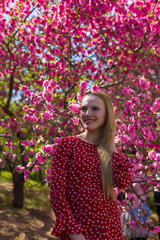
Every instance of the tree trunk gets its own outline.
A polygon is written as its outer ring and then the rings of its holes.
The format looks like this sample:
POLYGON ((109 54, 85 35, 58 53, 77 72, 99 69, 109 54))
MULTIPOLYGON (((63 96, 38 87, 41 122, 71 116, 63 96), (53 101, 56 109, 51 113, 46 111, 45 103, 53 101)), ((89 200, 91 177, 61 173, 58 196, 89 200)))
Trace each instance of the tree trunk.
POLYGON ((23 207, 24 193, 24 173, 21 173, 19 174, 15 172, 14 174, 13 172, 13 194, 14 198, 12 204, 13 207, 16 208, 21 208, 23 207))

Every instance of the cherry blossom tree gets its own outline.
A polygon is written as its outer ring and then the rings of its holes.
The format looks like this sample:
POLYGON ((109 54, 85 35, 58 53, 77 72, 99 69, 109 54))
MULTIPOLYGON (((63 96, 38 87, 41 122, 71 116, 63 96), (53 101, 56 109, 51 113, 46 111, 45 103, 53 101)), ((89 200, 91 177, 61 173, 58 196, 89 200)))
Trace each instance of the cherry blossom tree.
MULTIPOLYGON (((17 207, 23 207, 23 184, 31 172, 37 170, 51 159, 55 147, 61 137, 78 133, 81 129, 79 118, 79 105, 82 97, 85 92, 100 90, 105 92, 111 97, 114 107, 117 127, 116 138, 117 148, 125 154, 133 166, 133 174, 139 169, 146 170, 146 178, 142 179, 143 184, 153 187, 157 186, 160 190, 160 183, 157 179, 156 173, 160 167, 159 121, 160 115, 160 82, 159 78, 160 68, 160 25, 159 16, 160 8, 157 0, 137 1, 129 2, 124 0, 112 1, 77 0, 49 1, 44 0, 30 1, 9 1, 2 1, 0 13, 1 22, 0 47, 1 45, 0 70, 1 143, 1 168, 7 163, 13 176, 14 188, 14 198, 13 205, 17 207), (18 196, 21 196, 19 202, 17 202, 18 196), (21 184, 21 189, 16 188, 21 184)), ((49 180, 49 168, 47 174, 46 180, 49 180)))

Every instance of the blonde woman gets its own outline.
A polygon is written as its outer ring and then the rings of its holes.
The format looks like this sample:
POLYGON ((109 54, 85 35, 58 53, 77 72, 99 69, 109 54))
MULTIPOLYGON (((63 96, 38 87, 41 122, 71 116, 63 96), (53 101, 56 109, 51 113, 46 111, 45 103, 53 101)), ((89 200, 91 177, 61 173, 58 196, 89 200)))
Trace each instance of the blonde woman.
POLYGON ((114 187, 125 188, 130 184, 131 176, 128 163, 116 149, 114 144, 115 124, 113 109, 110 98, 105 94, 101 92, 95 92, 87 94, 83 97, 81 105, 81 120, 85 131, 79 135, 62 138, 56 149, 52 162, 51 175, 51 184, 50 199, 56 218, 56 222, 52 234, 59 237, 62 240, 123 240, 119 213, 114 192, 114 187))

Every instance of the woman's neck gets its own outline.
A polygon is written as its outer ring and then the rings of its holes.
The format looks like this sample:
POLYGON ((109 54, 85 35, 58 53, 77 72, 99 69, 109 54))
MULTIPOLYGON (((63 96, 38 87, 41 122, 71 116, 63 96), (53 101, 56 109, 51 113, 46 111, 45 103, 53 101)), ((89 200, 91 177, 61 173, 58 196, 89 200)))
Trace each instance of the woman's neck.
POLYGON ((94 144, 96 145, 98 142, 98 140, 100 136, 100 134, 94 131, 94 132, 89 131, 85 131, 85 132, 79 135, 80 138, 85 141, 89 143, 94 144))

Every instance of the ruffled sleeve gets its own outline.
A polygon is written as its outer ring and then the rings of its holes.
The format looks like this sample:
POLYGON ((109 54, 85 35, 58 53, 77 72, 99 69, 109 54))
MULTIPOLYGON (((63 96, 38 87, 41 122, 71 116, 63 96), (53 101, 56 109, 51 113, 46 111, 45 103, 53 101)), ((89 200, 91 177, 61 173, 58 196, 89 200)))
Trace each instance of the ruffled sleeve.
POLYGON ((117 188, 123 189, 129 186, 131 182, 132 178, 132 175, 130 170, 131 166, 129 162, 126 161, 122 155, 122 154, 114 152, 112 155, 112 165, 113 179, 114 187, 119 187, 117 188))
POLYGON ((66 196, 67 176, 67 172, 68 162, 71 157, 72 153, 71 142, 68 138, 62 138, 60 142, 58 144, 56 148, 52 162, 51 171, 51 178, 50 197, 50 201, 56 217, 56 222, 52 232, 52 236, 53 235, 60 237, 67 233, 74 234, 79 234, 83 232, 85 232, 84 231, 74 218, 74 217, 68 204, 66 196))

